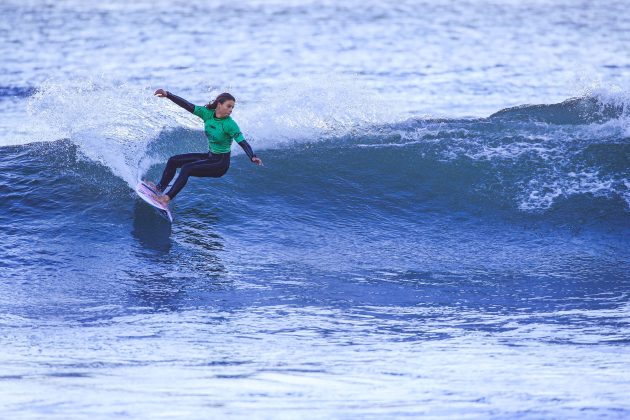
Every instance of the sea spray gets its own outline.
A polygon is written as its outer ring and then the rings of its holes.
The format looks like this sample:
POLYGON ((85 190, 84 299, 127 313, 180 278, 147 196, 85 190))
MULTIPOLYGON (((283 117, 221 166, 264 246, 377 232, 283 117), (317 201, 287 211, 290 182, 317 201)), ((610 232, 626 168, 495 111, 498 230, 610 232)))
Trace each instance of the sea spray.
POLYGON ((359 135, 367 132, 377 125, 394 122, 392 115, 401 115, 398 111, 399 103, 389 104, 375 91, 364 84, 347 77, 332 76, 311 78, 304 80, 298 79, 286 84, 274 86, 258 98, 248 101, 246 107, 242 111, 239 106, 235 112, 235 117, 245 132, 251 136, 258 148, 274 148, 282 145, 300 143, 313 143, 332 138, 337 138, 347 135, 359 135))
POLYGON ((148 145, 166 127, 186 122, 170 107, 153 97, 151 89, 116 83, 99 79, 61 82, 52 80, 44 83, 30 99, 27 109, 34 123, 33 133, 39 133, 38 137, 33 137, 33 141, 52 141, 66 138, 71 140, 84 156, 106 167, 132 187, 155 160, 147 156, 148 145))

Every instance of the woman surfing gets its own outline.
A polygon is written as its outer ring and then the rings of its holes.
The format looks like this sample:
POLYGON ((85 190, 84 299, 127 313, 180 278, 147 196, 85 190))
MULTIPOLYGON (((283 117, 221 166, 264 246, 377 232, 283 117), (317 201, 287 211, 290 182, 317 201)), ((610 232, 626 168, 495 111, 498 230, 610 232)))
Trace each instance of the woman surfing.
POLYGON ((156 89, 155 96, 167 98, 188 111, 199 117, 204 121, 205 131, 209 146, 209 153, 192 153, 176 155, 169 158, 161 179, 158 184, 149 183, 159 192, 163 193, 176 174, 176 168, 181 168, 178 176, 171 188, 165 194, 155 197, 165 207, 172 201, 185 185, 190 176, 199 177, 221 177, 228 171, 230 163, 230 156, 232 141, 236 141, 243 149, 251 161, 258 165, 262 165, 262 160, 255 155, 251 147, 244 138, 237 124, 230 116, 235 105, 235 99, 230 93, 222 93, 216 97, 214 101, 204 106, 197 106, 163 89, 156 89))

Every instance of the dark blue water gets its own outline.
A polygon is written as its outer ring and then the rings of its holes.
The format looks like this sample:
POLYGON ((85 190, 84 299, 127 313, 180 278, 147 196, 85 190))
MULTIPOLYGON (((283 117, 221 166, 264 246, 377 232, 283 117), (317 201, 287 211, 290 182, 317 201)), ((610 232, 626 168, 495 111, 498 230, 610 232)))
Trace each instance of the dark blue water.
POLYGON ((582 60, 621 85, 627 77, 627 63, 617 53, 627 39, 626 22, 617 18, 622 4, 543 7, 500 3, 364 5, 355 10, 330 5, 244 2, 225 11, 226 20, 254 24, 250 32, 233 32, 214 58, 217 63, 233 63, 232 74, 221 73, 207 57, 179 37, 221 36, 219 29, 204 29, 205 16, 219 11, 214 5, 170 11, 167 3, 94 6, 10 3, 2 7, 3 51, 18 51, 1 65, 0 108, 0 369, 0 414, 7 418, 241 418, 390 418, 423 416, 457 418, 623 418, 630 415, 630 203, 630 139, 627 89, 599 83, 570 96, 558 87, 570 60, 582 60), (201 122, 151 92, 161 84, 198 103, 223 87, 241 93, 234 116, 266 166, 257 168, 235 149, 229 174, 219 179, 191 179, 172 205, 175 221, 169 224, 133 193, 139 178, 158 179, 169 155, 205 150, 201 122), (160 40, 172 53, 159 66, 145 55, 160 40), (207 74, 195 62, 212 69, 225 86, 207 88, 207 74), (399 24, 424 31, 423 43, 413 31, 382 32, 399 24), (532 61, 516 47, 534 39, 532 61), (272 51, 258 41, 264 36, 286 47, 272 51), (19 18, 31 31, 14 31, 8 23, 19 18), (157 39, 147 31, 167 26, 173 31, 157 39), (489 9, 507 22, 501 25, 488 17, 489 9), (524 28, 504 36, 507 23, 524 28), (578 45, 599 46, 588 55, 578 45), (237 50, 247 52, 247 60, 234 58, 237 50), (90 61, 103 73, 86 70, 90 61), (433 102, 439 112, 425 113, 433 102), (538 94, 538 106, 526 103, 538 94))

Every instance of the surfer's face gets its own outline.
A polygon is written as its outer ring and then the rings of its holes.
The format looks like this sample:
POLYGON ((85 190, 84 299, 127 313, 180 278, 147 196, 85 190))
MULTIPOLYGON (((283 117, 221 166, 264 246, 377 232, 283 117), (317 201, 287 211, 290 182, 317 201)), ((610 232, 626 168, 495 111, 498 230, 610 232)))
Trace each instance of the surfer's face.
POLYGON ((235 105, 235 101, 231 100, 227 100, 222 103, 218 103, 216 109, 216 116, 219 118, 223 118, 229 116, 232 112, 233 109, 235 105))

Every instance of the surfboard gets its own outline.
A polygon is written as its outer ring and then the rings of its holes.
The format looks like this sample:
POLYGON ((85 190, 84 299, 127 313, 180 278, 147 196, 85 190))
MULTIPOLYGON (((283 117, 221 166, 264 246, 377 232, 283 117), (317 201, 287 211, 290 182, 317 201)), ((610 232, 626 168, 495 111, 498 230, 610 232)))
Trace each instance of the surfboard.
POLYGON ((156 209, 159 214, 164 217, 170 222, 174 221, 173 220, 172 214, 167 206, 165 206, 156 200, 156 197, 163 194, 151 186, 142 181, 140 181, 136 187, 135 191, 142 200, 149 204, 156 209))

